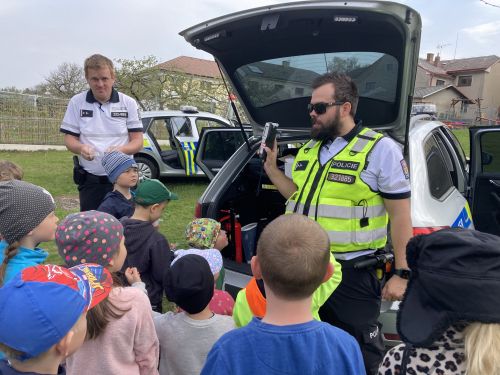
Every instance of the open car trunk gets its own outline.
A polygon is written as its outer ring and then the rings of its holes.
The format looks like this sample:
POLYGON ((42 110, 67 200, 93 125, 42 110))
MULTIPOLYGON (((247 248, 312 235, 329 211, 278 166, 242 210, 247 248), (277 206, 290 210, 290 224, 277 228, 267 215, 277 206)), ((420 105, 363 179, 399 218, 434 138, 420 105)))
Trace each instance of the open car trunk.
POLYGON ((310 99, 312 81, 324 73, 334 71, 349 74, 357 84, 360 95, 357 117, 365 126, 388 131, 396 138, 402 140, 406 134, 418 58, 421 23, 419 14, 405 5, 379 1, 309 1, 267 6, 231 14, 201 23, 179 33, 192 45, 213 55, 230 82, 254 130, 254 134, 259 134, 266 122, 278 122, 281 130, 309 130, 309 114, 306 109, 310 99))

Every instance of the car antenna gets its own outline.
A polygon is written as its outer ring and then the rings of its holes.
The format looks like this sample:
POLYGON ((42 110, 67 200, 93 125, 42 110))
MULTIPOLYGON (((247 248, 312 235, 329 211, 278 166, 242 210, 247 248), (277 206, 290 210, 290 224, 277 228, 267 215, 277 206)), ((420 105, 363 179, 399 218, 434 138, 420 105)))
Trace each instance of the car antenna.
POLYGON ((225 87, 228 94, 228 96, 233 112, 235 115, 240 128, 243 135, 243 137, 249 151, 251 151, 251 147, 246 133, 243 127, 242 122, 235 104, 233 99, 233 95, 229 90, 228 86, 221 68, 218 61, 216 60, 217 65, 223 81, 225 87))

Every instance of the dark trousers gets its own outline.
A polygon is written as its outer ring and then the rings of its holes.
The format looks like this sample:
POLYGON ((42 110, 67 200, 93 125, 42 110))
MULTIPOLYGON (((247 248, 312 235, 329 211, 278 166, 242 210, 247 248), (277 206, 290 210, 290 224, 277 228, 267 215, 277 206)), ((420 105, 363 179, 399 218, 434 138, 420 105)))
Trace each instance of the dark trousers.
POLYGON ((89 173, 85 173, 85 175, 81 182, 78 185, 79 196, 80 202, 80 211, 96 210, 97 209, 107 193, 113 191, 113 184, 110 183, 106 176, 97 176, 89 173))
POLYGON ((351 267, 346 262, 338 261, 342 266, 342 282, 326 302, 320 309, 319 313, 321 320, 327 322, 348 332, 358 341, 363 357, 367 375, 377 374, 379 365, 383 358, 385 350, 381 332, 381 326, 378 319, 380 313, 381 293, 381 283, 376 276, 375 269, 364 269, 358 270, 351 267))

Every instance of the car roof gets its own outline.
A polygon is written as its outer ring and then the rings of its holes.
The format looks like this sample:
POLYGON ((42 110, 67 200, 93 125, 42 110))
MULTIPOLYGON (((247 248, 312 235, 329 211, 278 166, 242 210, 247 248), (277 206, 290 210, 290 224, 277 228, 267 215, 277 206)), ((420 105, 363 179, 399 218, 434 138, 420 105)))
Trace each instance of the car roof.
POLYGON ((172 110, 163 110, 159 111, 145 111, 141 112, 141 118, 162 117, 196 117, 209 118, 216 119, 231 125, 231 122, 227 119, 221 116, 208 112, 198 111, 194 112, 190 111, 172 110))

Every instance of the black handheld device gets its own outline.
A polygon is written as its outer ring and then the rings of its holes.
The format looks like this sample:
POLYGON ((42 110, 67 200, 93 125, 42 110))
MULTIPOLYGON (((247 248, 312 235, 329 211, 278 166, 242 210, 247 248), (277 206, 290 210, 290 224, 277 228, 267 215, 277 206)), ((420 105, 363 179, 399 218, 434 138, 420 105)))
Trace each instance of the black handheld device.
POLYGON ((277 134, 277 129, 280 125, 278 123, 266 122, 265 126, 263 131, 261 144, 258 153, 259 157, 265 162, 267 156, 266 152, 264 148, 267 147, 272 148, 274 144, 277 134))

